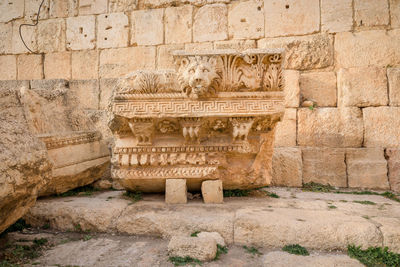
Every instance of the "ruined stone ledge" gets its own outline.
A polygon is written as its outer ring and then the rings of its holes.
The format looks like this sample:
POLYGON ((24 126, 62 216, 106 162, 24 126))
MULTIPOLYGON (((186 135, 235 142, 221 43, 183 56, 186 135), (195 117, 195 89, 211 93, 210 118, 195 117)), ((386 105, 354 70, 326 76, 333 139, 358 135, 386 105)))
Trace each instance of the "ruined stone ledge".
POLYGON ((39 200, 25 218, 32 226, 42 226, 48 223, 51 228, 63 231, 73 230, 79 224, 83 231, 88 231, 153 236, 169 239, 172 235, 189 235, 196 231, 219 232, 228 244, 249 245, 272 248, 279 248, 287 244, 299 244, 311 249, 326 250, 345 250, 348 244, 355 244, 364 247, 386 245, 393 251, 400 252, 400 229, 394 226, 400 224, 400 204, 379 196, 318 193, 302 192, 298 189, 285 189, 273 188, 269 190, 279 194, 280 199, 264 198, 225 198, 223 205, 204 204, 199 200, 192 200, 184 205, 169 205, 164 203, 164 195, 144 195, 144 200, 134 203, 122 196, 123 192, 104 192, 91 197, 50 198, 39 200), (376 205, 364 205, 353 201, 371 201, 376 205))

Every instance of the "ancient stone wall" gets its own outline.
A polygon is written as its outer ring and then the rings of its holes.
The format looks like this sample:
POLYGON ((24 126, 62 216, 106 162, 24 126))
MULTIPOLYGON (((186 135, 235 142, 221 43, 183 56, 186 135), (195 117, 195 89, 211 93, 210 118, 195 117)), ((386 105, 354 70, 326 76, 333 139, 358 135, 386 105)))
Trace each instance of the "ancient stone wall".
POLYGON ((344 187, 358 187, 400 190, 400 0, 266 0, 262 1, 192 0, 45 0, 37 27, 23 27, 22 33, 29 47, 40 54, 28 54, 19 37, 18 28, 21 23, 29 22, 34 18, 41 0, 5 0, 0 2, 0 80, 69 79, 71 89, 76 92, 84 108, 98 120, 101 129, 106 129, 104 116, 116 79, 138 69, 158 69, 173 68, 172 50, 184 49, 190 51, 229 48, 237 49, 286 47, 285 67, 286 91, 286 112, 277 129, 273 164, 275 185, 299 186, 303 183, 314 181, 344 187))

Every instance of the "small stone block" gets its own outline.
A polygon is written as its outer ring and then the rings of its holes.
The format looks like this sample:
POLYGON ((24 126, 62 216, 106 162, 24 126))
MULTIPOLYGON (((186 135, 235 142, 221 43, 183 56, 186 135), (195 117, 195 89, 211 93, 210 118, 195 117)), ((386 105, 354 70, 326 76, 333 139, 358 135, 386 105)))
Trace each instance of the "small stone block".
POLYGON ((220 180, 210 180, 202 182, 202 184, 201 189, 204 203, 209 203, 218 204, 223 203, 223 190, 222 181, 220 180))
POLYGON ((187 192, 186 179, 167 179, 166 181, 165 198, 165 202, 171 204, 186 204, 187 202, 187 192))

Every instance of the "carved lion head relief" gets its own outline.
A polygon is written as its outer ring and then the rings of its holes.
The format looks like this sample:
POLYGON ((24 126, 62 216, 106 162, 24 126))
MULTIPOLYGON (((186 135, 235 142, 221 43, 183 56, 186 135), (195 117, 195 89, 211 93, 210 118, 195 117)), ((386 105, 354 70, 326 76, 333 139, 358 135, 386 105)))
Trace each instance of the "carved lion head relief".
POLYGON ((202 56, 195 56, 181 59, 178 72, 178 79, 183 93, 192 98, 197 98, 206 96, 215 91, 215 80, 219 77, 216 70, 216 60, 214 57, 202 56))

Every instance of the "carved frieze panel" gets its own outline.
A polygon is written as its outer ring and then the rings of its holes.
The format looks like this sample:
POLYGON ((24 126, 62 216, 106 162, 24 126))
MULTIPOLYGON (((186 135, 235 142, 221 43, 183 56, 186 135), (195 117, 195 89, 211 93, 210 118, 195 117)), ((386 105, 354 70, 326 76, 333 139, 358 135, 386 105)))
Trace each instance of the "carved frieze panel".
POLYGON ((231 50, 204 52, 198 54, 179 51, 174 54, 177 70, 137 71, 120 80, 114 91, 111 108, 113 115, 109 124, 116 138, 112 161, 112 176, 129 189, 139 186, 144 191, 163 187, 159 179, 180 178, 195 180, 222 178, 224 183, 246 188, 257 185, 268 184, 270 162, 260 163, 263 156, 260 151, 272 148, 273 141, 265 141, 266 136, 273 136, 273 129, 284 113, 283 79, 281 66, 282 60, 281 50, 263 50, 257 49, 238 52, 231 50), (152 179, 158 185, 153 187, 140 181, 152 179), (226 175, 235 170, 235 175, 226 175))

